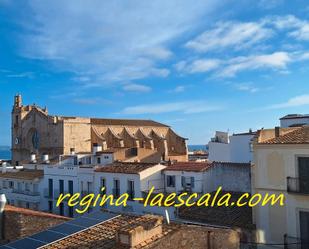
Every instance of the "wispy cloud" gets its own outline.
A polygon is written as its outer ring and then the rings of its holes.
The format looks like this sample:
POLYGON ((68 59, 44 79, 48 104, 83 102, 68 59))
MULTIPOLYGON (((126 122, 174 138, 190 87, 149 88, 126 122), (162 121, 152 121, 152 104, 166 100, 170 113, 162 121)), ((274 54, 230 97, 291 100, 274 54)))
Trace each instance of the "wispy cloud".
POLYGON ((199 59, 191 62, 183 61, 181 61, 176 64, 175 65, 176 70, 188 73, 203 73, 211 71, 217 68, 218 68, 221 63, 222 62, 218 59, 199 59))
POLYGON ((157 114, 164 113, 179 112, 185 114, 190 114, 207 112, 219 110, 223 109, 223 105, 212 105, 204 101, 185 101, 183 102, 160 103, 155 103, 151 104, 143 105, 132 106, 124 108, 121 112, 121 114, 128 114, 132 115, 145 114, 157 114))
POLYGON ((17 73, 7 74, 6 76, 10 78, 32 78, 34 77, 34 73, 32 72, 23 72, 21 73, 17 73))
POLYGON ((309 94, 305 94, 303 95, 296 96, 292 98, 291 98, 285 102, 269 106, 267 109, 279 109, 283 108, 296 107, 300 106, 309 105, 309 94))
POLYGON ((215 28, 206 31, 194 39, 189 41, 185 45, 186 47, 193 49, 199 52, 207 52, 213 50, 218 50, 228 48, 230 48, 238 50, 242 48, 246 48, 252 45, 271 37, 273 34, 272 30, 263 26, 261 23, 249 22, 245 23, 235 22, 221 22, 216 24, 215 28))
POLYGON ((235 88, 240 91, 250 92, 251 93, 255 93, 261 90, 258 87, 254 86, 254 84, 250 82, 248 83, 239 83, 235 84, 235 88))
POLYGON ((81 104, 83 105, 87 105, 104 104, 111 104, 111 101, 101 98, 97 97, 90 97, 86 98, 74 98, 71 100, 75 103, 81 104))
POLYGON ((145 85, 132 83, 131 83, 124 85, 123 88, 124 91, 136 92, 140 92, 144 93, 149 92, 153 89, 150 87, 145 85))
POLYGON ((177 86, 173 89, 168 91, 168 92, 173 93, 179 93, 184 92, 187 87, 188 86, 180 85, 178 86, 177 86))
POLYGON ((223 77, 228 77, 235 76, 236 73, 246 70, 267 69, 286 69, 287 65, 291 60, 289 53, 280 51, 281 52, 275 52, 270 54, 266 54, 249 56, 243 56, 230 59, 227 64, 223 69, 218 72, 218 76, 223 77))
POLYGON ((211 12, 219 5, 218 1, 212 0, 192 2, 175 0, 167 1, 160 0, 149 2, 131 1, 125 5, 121 2, 95 0, 91 2, 76 1, 70 0, 66 1, 54 0, 44 1, 30 1, 29 5, 32 15, 26 20, 22 20, 27 32, 20 39, 22 55, 29 58, 39 59, 51 62, 53 66, 62 70, 86 74, 91 80, 82 82, 88 85, 96 82, 93 86, 115 82, 122 82, 145 78, 150 76, 155 77, 168 77, 169 69, 161 65, 161 62, 172 57, 173 53, 168 44, 199 23, 205 15, 211 12))

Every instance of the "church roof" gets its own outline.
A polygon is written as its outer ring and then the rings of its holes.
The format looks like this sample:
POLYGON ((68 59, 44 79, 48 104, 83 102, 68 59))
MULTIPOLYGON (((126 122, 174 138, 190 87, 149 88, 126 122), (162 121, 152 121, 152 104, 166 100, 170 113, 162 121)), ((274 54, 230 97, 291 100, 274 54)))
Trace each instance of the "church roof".
POLYGON ((95 125, 111 125, 130 126, 150 126, 165 127, 169 127, 169 126, 152 120, 148 120, 132 119, 107 119, 91 118, 91 123, 95 125))

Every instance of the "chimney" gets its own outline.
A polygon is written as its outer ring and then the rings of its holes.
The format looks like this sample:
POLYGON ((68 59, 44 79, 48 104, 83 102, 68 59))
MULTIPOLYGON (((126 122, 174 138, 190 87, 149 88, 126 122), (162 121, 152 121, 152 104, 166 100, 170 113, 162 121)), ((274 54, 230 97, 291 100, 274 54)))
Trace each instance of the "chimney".
POLYGON ((280 135, 280 127, 276 126, 278 127, 275 127, 275 138, 279 137, 280 135))
POLYGON ((75 148, 70 148, 70 155, 75 155, 75 148))
MULTIPOLYGON (((163 217, 151 215, 145 215, 141 217, 140 217, 140 221, 136 224, 132 223, 122 228, 117 232, 116 239, 117 243, 121 246, 124 246, 130 248, 134 248, 140 245, 144 242, 154 237, 162 234, 162 229, 163 217)), ((136 217, 136 219, 139 219, 139 217, 136 217)))
POLYGON ((97 154, 95 153, 102 151, 102 146, 97 143, 93 143, 93 154, 97 154))
POLYGON ((36 154, 35 153, 31 153, 30 156, 30 162, 32 163, 36 163, 37 162, 36 159, 36 154))
POLYGON ((44 163, 49 163, 50 162, 49 159, 49 155, 46 153, 44 153, 42 157, 44 163))
MULTIPOLYGON (((8 163, 4 162, 2 164, 2 173, 6 173, 7 171, 7 164, 8 163)), ((1 198, 1 194, 0 196, 1 198)))
POLYGON ((5 194, 0 194, 0 232, 1 240, 5 239, 4 238, 4 209, 7 202, 7 200, 5 194))

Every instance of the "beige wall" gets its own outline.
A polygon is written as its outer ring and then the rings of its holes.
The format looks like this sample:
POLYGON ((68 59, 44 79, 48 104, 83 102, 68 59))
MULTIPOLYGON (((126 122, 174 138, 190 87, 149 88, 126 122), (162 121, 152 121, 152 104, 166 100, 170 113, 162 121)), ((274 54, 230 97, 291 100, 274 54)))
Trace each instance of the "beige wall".
POLYGON ((254 144, 254 165, 252 168, 252 177, 253 193, 260 193, 264 195, 266 193, 273 193, 278 194, 283 193, 285 196, 285 207, 275 206, 270 207, 268 206, 263 207, 257 206, 253 209, 254 221, 257 226, 257 236, 258 242, 277 243, 283 242, 283 237, 285 233, 294 237, 300 237, 299 224, 299 219, 298 215, 300 210, 305 210, 309 211, 309 196, 302 194, 287 193, 287 177, 298 177, 297 168, 297 158, 301 156, 309 156, 309 145, 295 145, 282 144, 268 145, 254 144))

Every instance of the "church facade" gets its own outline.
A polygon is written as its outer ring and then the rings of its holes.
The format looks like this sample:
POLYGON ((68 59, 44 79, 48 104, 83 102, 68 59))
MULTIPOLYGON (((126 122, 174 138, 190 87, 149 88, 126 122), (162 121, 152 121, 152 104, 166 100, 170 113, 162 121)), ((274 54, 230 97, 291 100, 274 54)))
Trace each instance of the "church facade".
POLYGON ((168 126, 158 122, 150 120, 108 119, 73 117, 57 116, 49 115, 46 108, 41 108, 35 105, 23 105, 21 95, 16 95, 12 112, 12 161, 13 165, 18 165, 23 163, 29 161, 31 154, 35 154, 36 158, 40 158, 44 155, 48 155, 50 159, 56 158, 62 155, 68 155, 72 153, 85 153, 94 152, 95 147, 99 148, 103 151, 124 151, 122 161, 153 161, 168 160, 187 161, 188 157, 186 139, 177 134, 168 126))

